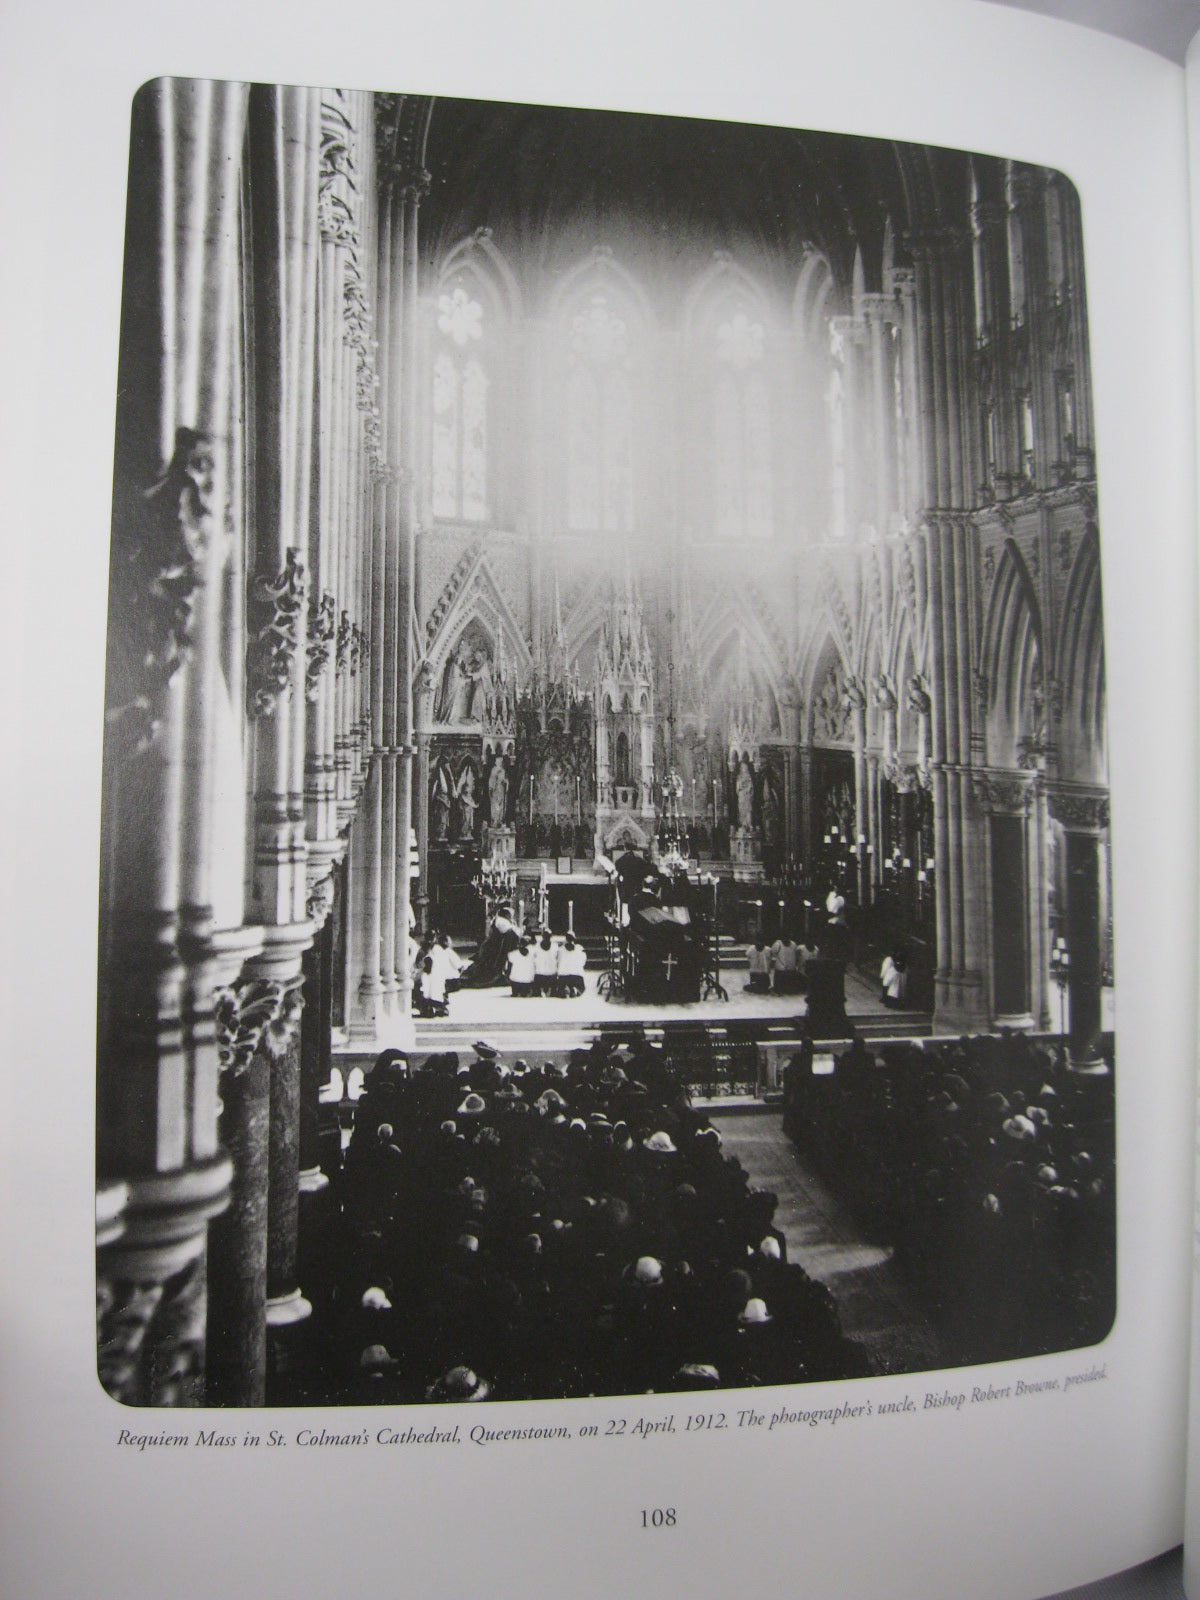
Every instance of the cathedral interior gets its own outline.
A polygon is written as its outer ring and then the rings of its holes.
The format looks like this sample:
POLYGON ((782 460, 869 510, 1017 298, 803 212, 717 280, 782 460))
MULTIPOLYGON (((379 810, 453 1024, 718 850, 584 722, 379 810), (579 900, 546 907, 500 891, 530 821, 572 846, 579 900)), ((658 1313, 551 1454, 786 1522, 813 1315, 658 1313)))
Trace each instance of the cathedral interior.
MULTIPOLYGON (((1064 175, 1012 161, 826 133, 392 94, 164 80, 140 90, 133 113, 118 386, 103 793, 97 1115, 100 1374, 111 1395, 140 1404, 256 1404, 286 1394, 293 1339, 320 1299, 305 1278, 331 1228, 343 1141, 326 1161, 331 1076, 382 1050, 458 1042, 413 1020, 418 938, 437 931, 470 958, 493 908, 579 934, 589 950, 588 989, 570 1017, 592 1023, 629 1011, 598 993, 614 859, 664 855, 706 887, 731 992, 755 937, 820 939, 831 895, 843 906, 863 991, 901 940, 909 969, 906 1032, 930 1041, 986 1034, 1060 1040, 1059 1063, 1105 1080, 1113 965, 1099 535, 1080 206, 1064 175)), ((832 1122, 816 1163, 832 1183, 856 1163, 832 1122)), ((822 1127, 832 1113, 793 1093, 784 1119, 822 1127)), ((504 1022, 504 998, 469 1015, 483 1033, 504 1022)))

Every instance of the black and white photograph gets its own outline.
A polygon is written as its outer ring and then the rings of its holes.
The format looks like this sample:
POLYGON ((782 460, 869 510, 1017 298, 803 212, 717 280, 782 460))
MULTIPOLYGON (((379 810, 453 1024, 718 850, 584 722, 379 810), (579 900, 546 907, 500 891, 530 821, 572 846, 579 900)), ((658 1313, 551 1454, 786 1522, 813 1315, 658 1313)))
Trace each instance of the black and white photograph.
POLYGON ((842 133, 414 94, 162 77, 132 102, 117 391, 104 717, 96 1089, 98 1376, 126 1407, 317 1407, 691 1394, 940 1372, 1100 1346, 1116 1316, 1115 948, 1097 463, 1081 202, 1069 174, 1016 159, 842 133))

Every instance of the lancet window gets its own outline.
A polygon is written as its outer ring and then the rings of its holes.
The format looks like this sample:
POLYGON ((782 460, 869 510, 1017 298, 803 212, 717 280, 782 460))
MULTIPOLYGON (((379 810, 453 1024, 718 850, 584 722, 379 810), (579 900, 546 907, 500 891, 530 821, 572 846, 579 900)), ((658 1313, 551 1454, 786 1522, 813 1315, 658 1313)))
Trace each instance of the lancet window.
POLYGON ((633 392, 631 382, 629 332, 626 322, 603 292, 594 294, 571 321, 569 341, 570 355, 566 394, 567 463, 567 521, 571 532, 632 532, 634 500, 633 442, 633 392))
POLYGON ((436 339, 432 370, 432 510, 437 518, 470 522, 483 522, 489 517, 489 468, 487 331, 484 304, 473 292, 469 278, 449 284, 438 297, 436 312, 436 339))
POLYGON ((713 455, 715 479, 715 533, 722 539, 767 538, 771 536, 773 515, 770 399, 764 367, 764 325, 739 309, 716 326, 716 371, 713 400, 713 455))

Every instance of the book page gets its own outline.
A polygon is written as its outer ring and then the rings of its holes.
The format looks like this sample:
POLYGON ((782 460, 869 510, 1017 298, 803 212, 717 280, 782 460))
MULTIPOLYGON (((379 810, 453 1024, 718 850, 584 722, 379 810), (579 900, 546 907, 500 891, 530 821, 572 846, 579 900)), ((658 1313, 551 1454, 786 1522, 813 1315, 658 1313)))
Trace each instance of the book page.
MULTIPOLYGON (((17 712, 6 824, 4 1231, 3 1569, 14 1594, 195 1592, 317 1590, 355 1575, 414 1594, 731 1594, 748 1580, 815 1594, 1040 1595, 1134 1564, 1177 1542, 1181 1531, 1194 1113, 1196 918, 1194 426, 1183 75, 1147 53, 1049 21, 953 4, 744 7, 736 14, 621 3, 568 23, 539 5, 395 7, 383 18, 352 0, 333 16, 306 2, 283 8, 214 5, 182 32, 137 3, 99 20, 47 9, 19 26, 7 100, 12 204, 28 248, 5 265, 5 346, 16 358, 4 401, 15 603, 4 643, 17 712), (97 1382, 95 1305, 96 1029, 96 907, 106 606, 131 109, 141 85, 164 76, 669 115, 937 146, 1065 173, 1083 218, 1104 608, 1116 1015, 1117 1309, 1102 1343, 963 1366, 697 1394, 646 1393, 507 1401, 452 1412, 430 1405, 151 1411, 120 1406, 97 1382)), ((572 877, 560 827, 579 796, 553 767, 499 795, 462 761, 483 672, 480 637, 440 656, 432 710, 446 756, 444 795, 431 786, 431 829, 470 834, 484 805, 499 830, 519 803, 547 829, 545 898, 572 877)), ((764 501, 755 491, 754 316, 713 304, 714 363, 728 359, 744 448, 728 477, 750 487, 714 507, 750 551, 764 501)), ((739 758, 713 811, 747 856, 770 842, 772 793, 739 758)), ((575 337, 600 358, 622 349, 614 291, 597 286, 575 337)), ((579 491, 579 526, 622 521, 621 477, 597 474, 592 500, 579 491)), ((449 360, 472 339, 475 314, 447 280, 442 337, 449 360)), ((472 473, 455 446, 445 516, 470 522, 472 473)), ((703 809, 685 784, 663 807, 698 833, 703 809)), ((836 684, 824 715, 840 726, 854 698, 836 684)), ((613 727, 613 788, 624 788, 619 753, 629 729, 613 727)), ((868 487, 848 477, 839 504, 862 506, 868 487)), ((993 832, 992 873, 1003 877, 1005 826, 993 832)), ((862 865, 853 844, 840 866, 854 891, 862 865)), ((1073 1026, 1049 989, 1049 1032, 1073 1026)), ((658 906, 651 925, 676 926, 675 906, 658 906)))
MULTIPOLYGON (((1197 1553, 1200 1549, 1200 1387, 1197 1380, 1197 1332, 1200 1327, 1200 1319, 1197 1315, 1194 1288, 1192 1318, 1192 1359, 1188 1435, 1187 1499, 1185 1513, 1184 1581, 1188 1594, 1195 1594, 1200 1587, 1200 1574, 1197 1570, 1197 1553)), ((1193 277, 1198 254, 1196 228, 1197 204, 1200 199, 1200 44, 1194 39, 1188 53, 1186 67, 1190 196, 1191 200, 1193 277)), ((1200 1274, 1200 1219, 1198 1215, 1194 1248, 1194 1272, 1200 1274)), ((1193 320, 1193 341, 1200 336, 1193 320)), ((1200 1275, 1194 1281, 1200 1285, 1200 1275)))

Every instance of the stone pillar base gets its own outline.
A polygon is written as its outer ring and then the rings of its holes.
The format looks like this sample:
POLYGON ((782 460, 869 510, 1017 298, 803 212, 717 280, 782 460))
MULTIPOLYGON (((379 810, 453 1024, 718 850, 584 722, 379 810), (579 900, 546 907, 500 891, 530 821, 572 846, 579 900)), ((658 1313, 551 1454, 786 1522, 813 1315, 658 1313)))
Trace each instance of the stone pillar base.
POLYGON ((307 1320, 312 1314, 312 1305, 297 1288, 284 1295, 268 1300, 266 1306, 266 1318, 267 1326, 272 1328, 287 1327, 307 1320))
POLYGON ((933 1029, 934 1035, 957 1035, 989 1031, 991 1026, 983 984, 979 973, 935 975, 933 1029))
POLYGON ((1102 1057, 1092 1052, 1077 1059, 1068 1048, 1067 1057, 1068 1070, 1075 1075, 1099 1078, 1109 1076, 1110 1069, 1102 1057))

